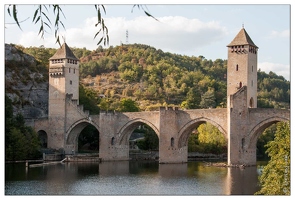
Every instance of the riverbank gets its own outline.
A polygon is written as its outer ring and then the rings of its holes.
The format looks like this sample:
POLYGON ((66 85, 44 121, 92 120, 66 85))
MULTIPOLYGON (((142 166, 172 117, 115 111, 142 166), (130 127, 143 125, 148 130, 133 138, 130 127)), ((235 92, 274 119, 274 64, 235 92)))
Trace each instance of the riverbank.
MULTIPOLYGON (((11 161, 6 161, 6 163, 16 163, 20 162, 33 163, 47 163, 64 160, 62 161, 65 162, 102 162, 101 158, 99 158, 99 153, 77 153, 79 154, 72 155, 50 154, 43 155, 43 159, 37 160, 33 160, 11 161)), ((188 161, 209 161, 211 160, 215 162, 218 161, 226 161, 226 158, 227 160, 226 154, 215 155, 217 154, 204 154, 196 152, 188 152, 188 161)), ((132 160, 136 161, 145 160, 151 160, 158 161, 159 159, 159 152, 157 151, 144 151, 138 150, 136 151, 130 151, 129 155, 129 159, 132 160)))

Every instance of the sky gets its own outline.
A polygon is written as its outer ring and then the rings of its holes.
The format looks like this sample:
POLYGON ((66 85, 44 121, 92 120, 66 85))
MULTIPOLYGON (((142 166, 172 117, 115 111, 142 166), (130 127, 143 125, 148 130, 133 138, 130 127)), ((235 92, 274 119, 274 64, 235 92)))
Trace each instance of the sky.
MULTIPOLYGON (((266 72, 272 71, 290 81, 291 51, 291 1, 281 1, 282 4, 194 4, 184 2, 181 4, 174 3, 166 4, 155 4, 152 0, 145 3, 144 9, 154 16, 157 20, 151 17, 146 16, 143 10, 133 6, 132 2, 125 4, 108 1, 104 4, 106 9, 106 14, 102 12, 102 16, 109 31, 109 46, 103 46, 103 48, 125 44, 145 44, 167 52, 190 56, 203 56, 207 59, 227 59, 227 46, 233 39, 243 26, 254 42, 259 47, 258 54, 258 68, 266 72)), ((61 15, 61 19, 66 29, 60 28, 60 37, 65 38, 66 43, 71 47, 84 48, 94 50, 98 47, 97 43, 100 37, 93 38, 98 29, 95 25, 97 19, 97 15, 94 6, 86 0, 84 4, 66 4, 61 6, 66 18, 61 15)), ((59 46, 55 42, 54 33, 54 29, 47 28, 43 38, 38 34, 40 25, 32 23, 33 14, 37 7, 35 4, 18 5, 18 15, 19 21, 25 21, 20 23, 21 29, 15 24, 13 24, 13 18, 8 15, 7 10, 7 6, 3 5, 4 9, 4 42, 7 43, 19 44, 25 47, 44 45, 46 47, 58 48, 59 46)), ((54 20, 53 15, 44 10, 53 22, 54 20)), ((17 4, 24 4, 24 0, 17 4)), ((48 1, 51 4, 55 1, 48 1)))

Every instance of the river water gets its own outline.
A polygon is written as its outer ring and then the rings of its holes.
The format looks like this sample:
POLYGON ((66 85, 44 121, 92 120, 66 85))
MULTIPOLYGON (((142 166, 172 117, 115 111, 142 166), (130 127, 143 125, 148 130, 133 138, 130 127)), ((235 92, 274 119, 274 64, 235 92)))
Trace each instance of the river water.
POLYGON ((243 169, 207 166, 203 162, 195 161, 182 164, 160 164, 154 161, 118 161, 116 162, 88 163, 62 163, 31 168, 31 167, 26 168, 24 163, 12 164, 5 164, 5 195, 103 195, 252 195, 259 190, 258 181, 258 167, 247 167, 243 169))

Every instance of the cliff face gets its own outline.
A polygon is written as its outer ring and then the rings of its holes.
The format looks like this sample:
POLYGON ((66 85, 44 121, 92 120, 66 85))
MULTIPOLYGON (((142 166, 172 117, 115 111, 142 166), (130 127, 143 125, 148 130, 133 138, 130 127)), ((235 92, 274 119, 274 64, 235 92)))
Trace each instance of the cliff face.
POLYGON ((45 67, 40 67, 34 57, 24 53, 13 46, 14 45, 5 44, 5 94, 12 100, 13 104, 13 114, 21 113, 26 120, 47 117, 48 111, 48 80, 46 72, 45 67))

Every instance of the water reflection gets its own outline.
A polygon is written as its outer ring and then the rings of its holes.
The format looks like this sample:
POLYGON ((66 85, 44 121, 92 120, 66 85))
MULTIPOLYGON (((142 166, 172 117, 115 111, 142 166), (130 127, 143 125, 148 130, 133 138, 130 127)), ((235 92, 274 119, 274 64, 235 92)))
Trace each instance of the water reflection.
POLYGON ((192 162, 181 164, 161 164, 151 161, 140 162, 130 161, 118 162, 88 163, 67 163, 26 169, 24 164, 6 164, 5 171, 5 194, 8 195, 232 195, 240 195, 244 194, 251 195, 255 193, 259 188, 257 184, 258 180, 257 167, 248 167, 244 169, 234 168, 212 167, 207 167, 201 162, 192 162))
POLYGON ((159 175, 162 177, 172 177, 176 178, 181 177, 187 177, 188 175, 188 167, 187 163, 181 163, 177 164, 160 164, 159 167, 159 175))
POLYGON ((257 167, 252 166, 254 167, 247 167, 243 169, 237 168, 228 168, 227 171, 227 176, 226 183, 225 194, 238 195, 242 195, 246 194, 247 195, 252 194, 259 190, 258 180, 258 176, 257 167))

